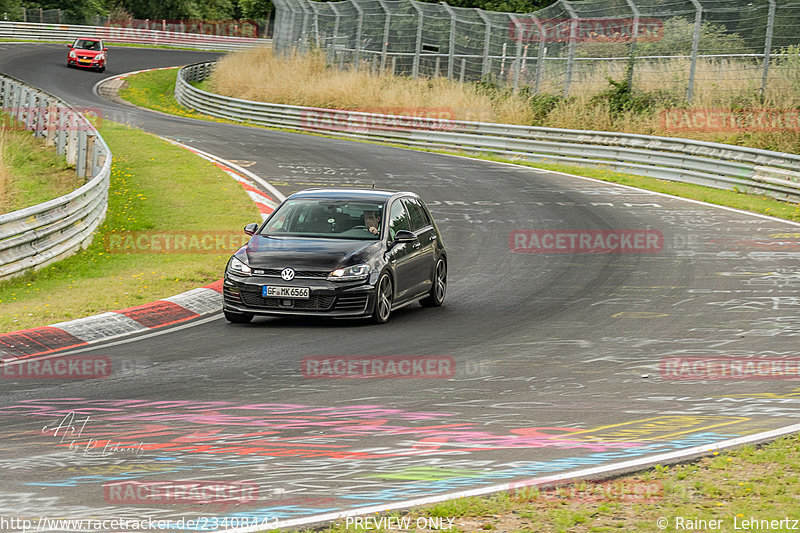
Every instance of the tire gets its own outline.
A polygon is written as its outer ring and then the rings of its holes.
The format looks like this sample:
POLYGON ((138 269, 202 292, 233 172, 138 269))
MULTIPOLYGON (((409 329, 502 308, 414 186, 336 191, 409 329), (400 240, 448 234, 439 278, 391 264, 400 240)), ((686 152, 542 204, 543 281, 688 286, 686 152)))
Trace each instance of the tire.
POLYGON ((391 276, 386 272, 382 272, 376 285, 376 291, 374 307, 371 317, 372 322, 378 324, 383 324, 389 321, 391 313, 391 309, 393 297, 393 286, 391 276))
POLYGON ((252 313, 237 313, 224 310, 223 312, 226 320, 231 323, 243 324, 248 323, 255 317, 252 313))
POLYGON ((443 258, 439 258, 436 264, 432 286, 428 296, 420 300, 420 305, 427 307, 438 307, 442 305, 446 296, 447 280, 447 264, 443 258))

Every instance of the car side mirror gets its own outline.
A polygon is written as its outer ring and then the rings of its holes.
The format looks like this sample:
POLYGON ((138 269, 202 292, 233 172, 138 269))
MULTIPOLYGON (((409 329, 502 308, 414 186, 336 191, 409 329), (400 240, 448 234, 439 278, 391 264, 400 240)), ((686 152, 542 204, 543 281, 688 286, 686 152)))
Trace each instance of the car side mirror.
POLYGON ((106 48, 105 46, 103 49, 103 52, 107 52, 108 50, 107 46, 106 48))
POLYGON ((412 232, 408 230, 399 230, 395 235, 393 243, 400 243, 413 242, 417 240, 416 235, 412 232))
POLYGON ((247 224, 244 228, 244 233, 251 236, 255 234, 255 233, 258 228, 258 224, 256 223, 249 223, 251 224, 247 224))

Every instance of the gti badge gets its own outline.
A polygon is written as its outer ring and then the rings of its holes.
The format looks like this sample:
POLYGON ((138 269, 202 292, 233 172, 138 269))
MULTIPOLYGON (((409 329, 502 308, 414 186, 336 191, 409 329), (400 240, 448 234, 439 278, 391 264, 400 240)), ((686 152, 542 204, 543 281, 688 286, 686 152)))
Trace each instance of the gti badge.
POLYGON ((284 268, 281 272, 281 276, 284 281, 290 281, 294 279, 295 275, 295 271, 291 268, 286 267, 288 268, 284 268))

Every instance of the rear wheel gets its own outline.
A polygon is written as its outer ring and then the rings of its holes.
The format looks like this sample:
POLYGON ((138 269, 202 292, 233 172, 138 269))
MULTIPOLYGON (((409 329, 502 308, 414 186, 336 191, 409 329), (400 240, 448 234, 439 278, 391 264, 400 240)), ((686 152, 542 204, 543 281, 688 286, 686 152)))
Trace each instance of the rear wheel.
POLYGON ((429 295, 421 300, 420 301, 421 305, 428 307, 436 307, 441 306, 445 298, 447 283, 447 266, 445 261, 442 257, 437 262, 434 274, 434 277, 429 295))
POLYGON ((249 323, 255 316, 251 313, 237 313, 225 310, 223 312, 225 317, 228 322, 233 323, 249 323))
POLYGON ((381 324, 386 323, 390 318, 393 296, 393 287, 390 275, 386 272, 381 274, 376 287, 376 297, 373 312, 371 318, 374 323, 381 324))

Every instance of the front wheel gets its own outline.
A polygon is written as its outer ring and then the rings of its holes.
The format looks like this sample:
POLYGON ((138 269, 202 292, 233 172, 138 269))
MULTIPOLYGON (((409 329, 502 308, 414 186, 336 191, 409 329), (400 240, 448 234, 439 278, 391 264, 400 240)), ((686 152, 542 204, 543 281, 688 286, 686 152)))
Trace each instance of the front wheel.
POLYGON ((429 295, 421 300, 420 301, 421 305, 428 307, 438 307, 442 305, 446 295, 447 279, 447 266, 445 261, 443 258, 439 258, 436 265, 432 286, 429 295))
POLYGON ((249 323, 255 316, 251 313, 236 313, 225 310, 223 312, 226 320, 231 323, 242 323, 240 324, 249 323))
POLYGON ((371 318, 374 323, 381 324, 386 323, 390 318, 393 296, 393 289, 391 277, 387 272, 381 274, 376 287, 376 297, 373 311, 371 318))

